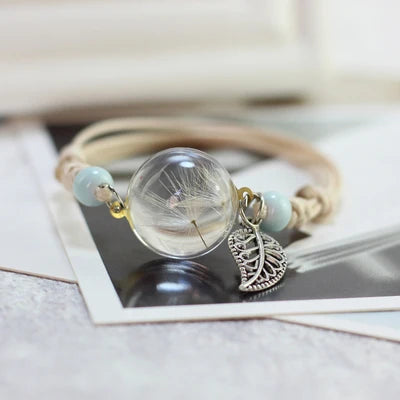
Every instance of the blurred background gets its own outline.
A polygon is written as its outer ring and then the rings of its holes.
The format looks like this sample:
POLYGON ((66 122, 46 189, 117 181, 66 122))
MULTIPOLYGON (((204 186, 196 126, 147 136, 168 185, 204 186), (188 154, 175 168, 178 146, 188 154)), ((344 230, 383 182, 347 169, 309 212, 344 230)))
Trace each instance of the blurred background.
POLYGON ((274 104, 371 103, 392 103, 400 100, 400 3, 396 0, 207 0, 115 0, 111 2, 96 0, 29 0, 2 1, 0 7, 0 116, 41 115, 51 120, 75 121, 108 116, 149 112, 166 113, 201 107, 261 106, 274 104))

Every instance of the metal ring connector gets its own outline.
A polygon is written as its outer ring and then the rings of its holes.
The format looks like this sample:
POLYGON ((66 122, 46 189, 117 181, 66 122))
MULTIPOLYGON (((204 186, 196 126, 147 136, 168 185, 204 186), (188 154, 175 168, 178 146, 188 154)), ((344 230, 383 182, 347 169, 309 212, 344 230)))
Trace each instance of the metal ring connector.
POLYGON ((108 207, 110 211, 110 214, 115 218, 119 219, 125 217, 126 208, 125 204, 123 200, 119 194, 115 189, 113 186, 106 184, 104 185, 100 185, 99 187, 103 189, 108 189, 116 200, 112 200, 108 201, 105 202, 108 207))
POLYGON ((252 227, 254 227, 260 224, 262 220, 263 211, 265 206, 263 197, 261 193, 251 193, 251 196, 248 192, 244 192, 243 197, 239 200, 240 210, 240 215, 244 223, 252 227), (259 202, 257 209, 254 216, 250 221, 246 215, 246 211, 247 209, 253 201, 259 202))

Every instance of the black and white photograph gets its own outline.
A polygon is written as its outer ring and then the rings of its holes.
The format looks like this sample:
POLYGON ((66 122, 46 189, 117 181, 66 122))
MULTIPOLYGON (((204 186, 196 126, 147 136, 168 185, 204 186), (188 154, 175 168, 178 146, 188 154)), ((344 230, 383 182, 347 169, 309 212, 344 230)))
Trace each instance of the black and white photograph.
MULTIPOLYGON (((227 240, 213 251, 202 256, 184 260, 157 256, 140 241, 132 232, 128 221, 106 220, 102 217, 104 210, 99 207, 93 208, 82 206, 75 217, 83 216, 82 223, 87 225, 92 239, 98 252, 97 273, 105 270, 123 308, 169 307, 165 310, 157 308, 157 315, 153 317, 155 321, 175 319, 230 318, 235 316, 234 308, 221 310, 213 304, 242 304, 238 317, 243 316, 243 312, 258 312, 262 315, 285 314, 300 306, 292 301, 304 300, 301 313, 335 311, 335 301, 339 311, 389 309, 399 307, 400 272, 395 261, 400 255, 400 226, 385 226, 377 220, 376 230, 362 234, 348 233, 348 239, 329 242, 322 247, 320 243, 306 252, 291 251, 291 247, 300 248, 302 242, 311 242, 314 232, 298 229, 286 230, 275 233, 274 238, 291 254, 284 280, 266 290, 255 292, 241 292, 238 288, 240 284, 240 271, 231 254, 227 240), (192 308, 194 314, 180 316, 179 306, 208 305, 209 307, 192 308), (255 311, 247 303, 266 303, 255 311)), ((265 181, 272 183, 268 170, 275 170, 274 160, 264 162, 239 153, 213 153, 228 164, 235 166, 242 157, 241 168, 237 178, 239 182, 246 181, 246 175, 265 176, 265 181)), ((43 137, 48 136, 56 149, 71 140, 75 127, 49 127, 43 137)), ((126 191, 133 166, 129 164, 112 166, 116 170, 112 175, 121 177, 115 186, 126 191)), ((99 315, 99 322, 108 323, 101 315, 101 308, 106 316, 105 306, 102 302, 94 305, 93 314, 99 315)), ((132 310, 121 321, 131 318, 140 321, 146 310, 142 310, 136 319, 132 310)), ((374 168, 368 161, 369 148, 365 146, 365 170, 374 168)), ((320 229, 342 229, 336 221, 320 229)), ((76 273, 79 280, 79 264, 86 260, 77 260, 76 273)), ((86 298, 96 297, 92 292, 82 292, 86 298)), ((360 200, 364 194, 358 184, 360 200)), ((282 174, 292 172, 281 167, 282 174)), ((241 226, 235 222, 233 231, 241 226)), ((341 141, 339 137, 337 145, 340 151, 341 141)), ((67 236, 72 233, 67 231, 63 233, 67 236)), ((90 281, 98 281, 91 276, 90 281)), ((110 322, 118 322, 114 317, 110 322)), ((298 177, 300 185, 302 177, 298 177)))

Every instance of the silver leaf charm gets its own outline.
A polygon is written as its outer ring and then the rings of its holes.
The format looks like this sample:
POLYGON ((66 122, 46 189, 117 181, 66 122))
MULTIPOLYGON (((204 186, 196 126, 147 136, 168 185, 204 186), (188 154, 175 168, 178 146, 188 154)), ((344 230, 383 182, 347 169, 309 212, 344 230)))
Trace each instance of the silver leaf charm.
POLYGON ((278 283, 284 275, 287 267, 287 258, 282 247, 277 241, 260 230, 256 224, 251 227, 245 227, 234 232, 228 237, 228 244, 231 252, 240 270, 241 278, 241 283, 238 290, 245 292, 253 292, 267 289, 278 283))

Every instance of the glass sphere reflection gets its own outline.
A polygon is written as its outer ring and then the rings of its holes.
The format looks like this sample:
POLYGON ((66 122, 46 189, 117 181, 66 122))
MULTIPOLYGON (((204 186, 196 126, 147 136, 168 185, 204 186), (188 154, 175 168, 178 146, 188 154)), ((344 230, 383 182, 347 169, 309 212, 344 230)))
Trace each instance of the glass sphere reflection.
POLYGON ((139 239, 149 248, 159 254, 174 258, 192 258, 207 253, 219 245, 227 236, 231 230, 236 218, 238 210, 238 199, 236 190, 226 169, 206 153, 190 148, 173 148, 158 153, 145 162, 139 169, 132 178, 129 186, 127 200, 129 215, 135 232, 139 239))

